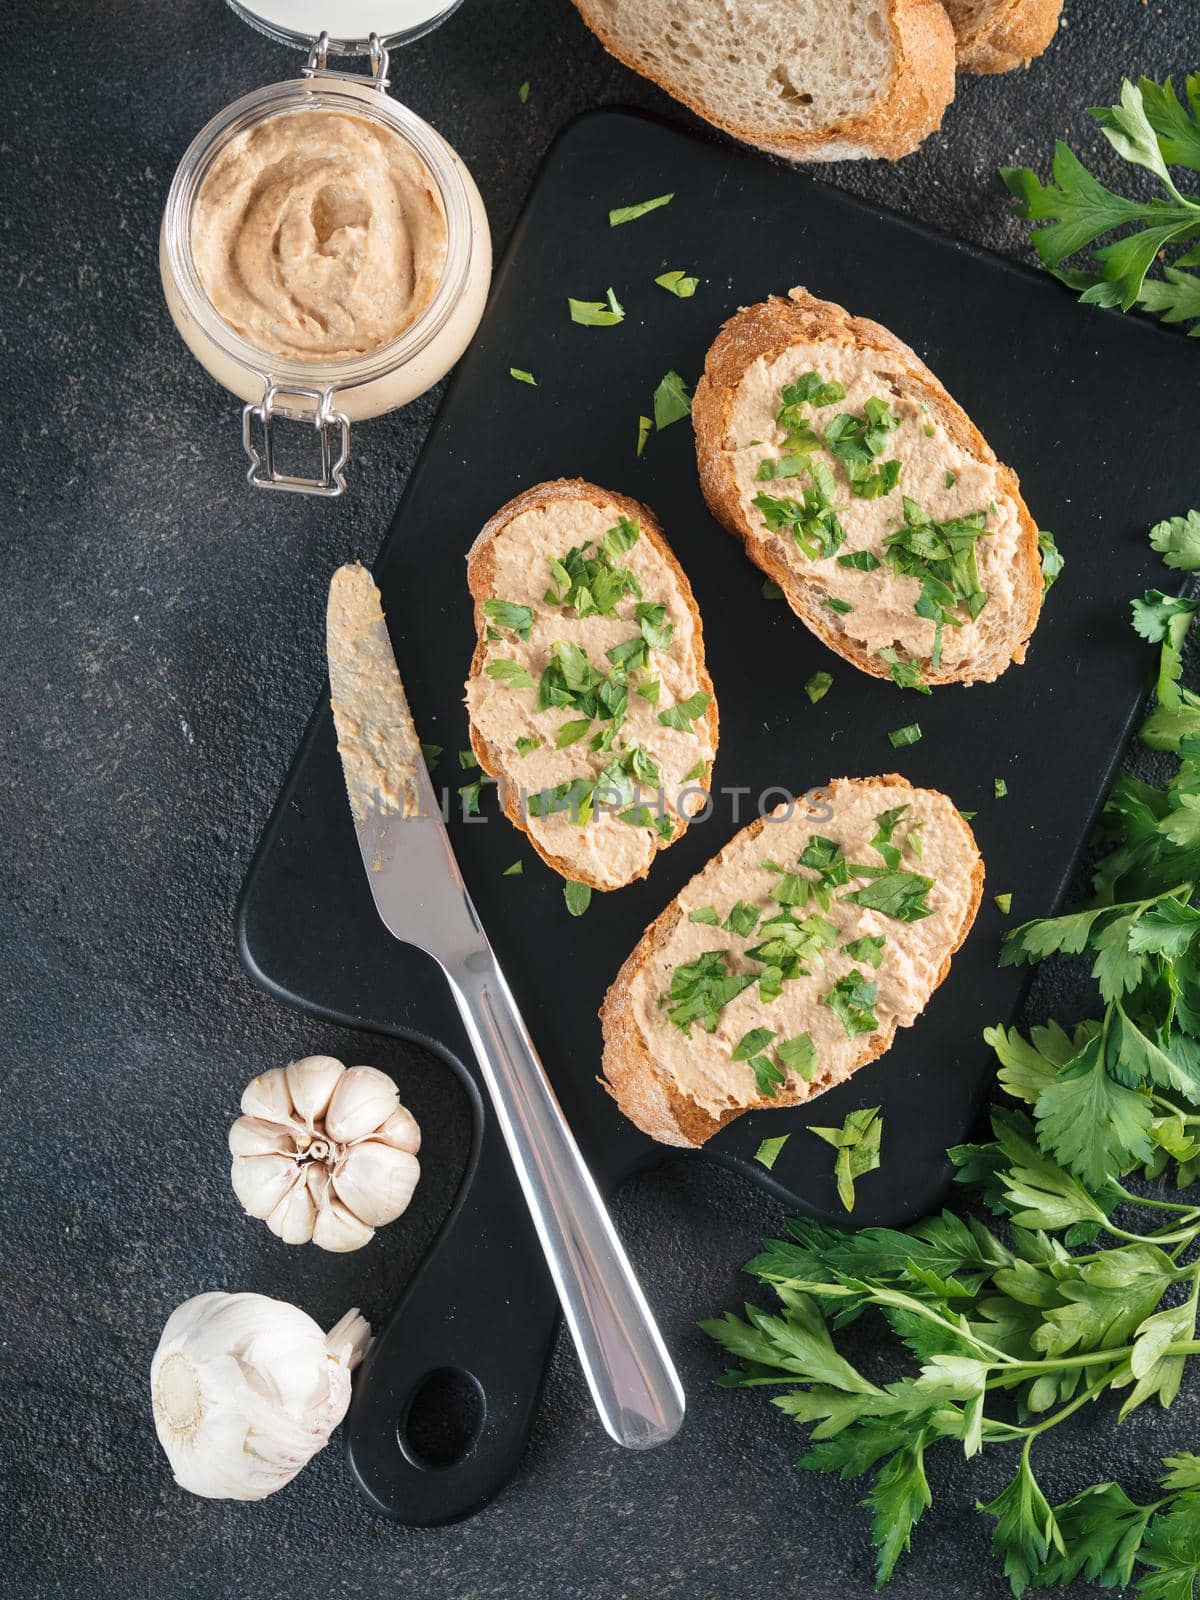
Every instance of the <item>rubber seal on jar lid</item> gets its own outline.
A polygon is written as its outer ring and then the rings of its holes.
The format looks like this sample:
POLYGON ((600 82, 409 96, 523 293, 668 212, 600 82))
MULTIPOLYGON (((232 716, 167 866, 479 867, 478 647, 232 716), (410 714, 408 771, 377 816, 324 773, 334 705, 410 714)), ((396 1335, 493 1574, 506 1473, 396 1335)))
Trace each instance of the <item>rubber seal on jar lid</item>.
POLYGON ((385 49, 407 43, 425 34, 456 10, 462 0, 228 0, 228 4, 244 21, 278 42, 309 50, 322 33, 328 30, 330 54, 342 56, 369 55, 371 34, 375 34, 385 49))

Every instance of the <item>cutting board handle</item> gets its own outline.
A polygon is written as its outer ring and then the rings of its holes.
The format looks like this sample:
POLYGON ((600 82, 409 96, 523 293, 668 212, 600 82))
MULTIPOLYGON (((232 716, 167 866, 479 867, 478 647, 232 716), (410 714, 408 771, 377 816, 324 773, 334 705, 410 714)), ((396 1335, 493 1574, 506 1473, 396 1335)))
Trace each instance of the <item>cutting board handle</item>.
POLYGON ((496 1120, 476 1090, 477 1151, 455 1208, 357 1375, 345 1432, 348 1463, 361 1490, 377 1511, 408 1526, 429 1526, 457 1521, 477 1511, 511 1479, 528 1439, 558 1319, 558 1300, 496 1120))

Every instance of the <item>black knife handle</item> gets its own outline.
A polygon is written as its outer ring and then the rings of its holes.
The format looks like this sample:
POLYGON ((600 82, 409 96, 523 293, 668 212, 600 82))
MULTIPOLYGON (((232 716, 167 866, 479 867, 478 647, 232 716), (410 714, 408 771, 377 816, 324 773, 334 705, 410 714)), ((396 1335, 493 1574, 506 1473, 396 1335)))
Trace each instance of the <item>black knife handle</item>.
MULTIPOLYGON (((455 1207, 386 1327, 374 1342, 356 1378, 345 1432, 349 1468, 367 1499, 380 1513, 409 1526, 443 1525, 469 1516, 500 1491, 515 1472, 528 1438, 558 1321, 558 1303, 539 1243, 493 1113, 476 1093, 477 1153, 455 1207), (446 1410, 446 1391, 455 1394, 455 1408, 478 1425, 448 1461, 442 1448, 430 1453, 423 1441, 428 1414, 446 1410)), ((449 1416, 439 1446, 462 1430, 463 1416, 449 1416)))

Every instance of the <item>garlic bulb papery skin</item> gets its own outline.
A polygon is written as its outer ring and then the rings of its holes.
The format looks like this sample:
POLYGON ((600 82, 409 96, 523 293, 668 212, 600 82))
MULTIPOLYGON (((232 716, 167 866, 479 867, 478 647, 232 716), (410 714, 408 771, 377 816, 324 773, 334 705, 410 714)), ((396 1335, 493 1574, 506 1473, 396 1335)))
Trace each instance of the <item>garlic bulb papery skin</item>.
POLYGON ((326 1336, 312 1318, 295 1306, 259 1294, 210 1292, 194 1297, 176 1309, 168 1319, 151 1364, 151 1393, 156 1432, 180 1487, 199 1496, 250 1501, 266 1497, 289 1482, 324 1445, 345 1414, 351 1395, 351 1374, 371 1342, 371 1329, 356 1309, 348 1312, 326 1336))
POLYGON ((419 1178, 420 1127, 400 1101, 397 1086, 388 1075, 370 1066, 347 1067, 329 1056, 311 1056, 263 1073, 249 1084, 241 1099, 242 1116, 230 1127, 233 1190, 248 1214, 264 1221, 285 1244, 313 1243, 326 1250, 344 1252, 360 1248, 371 1240, 375 1229, 396 1219, 407 1208, 419 1178))

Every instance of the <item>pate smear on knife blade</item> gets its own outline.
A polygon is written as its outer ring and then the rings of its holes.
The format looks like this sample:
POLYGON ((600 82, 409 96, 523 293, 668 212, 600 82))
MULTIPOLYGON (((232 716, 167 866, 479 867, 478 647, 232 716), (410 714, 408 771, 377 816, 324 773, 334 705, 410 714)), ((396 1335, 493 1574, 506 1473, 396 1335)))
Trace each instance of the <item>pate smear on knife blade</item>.
POLYGON ((332 577, 328 598, 326 634, 332 710, 352 814, 359 823, 372 813, 399 813, 406 818, 420 813, 416 763, 420 756, 419 741, 387 633, 379 591, 367 569, 357 562, 340 567, 332 577))

